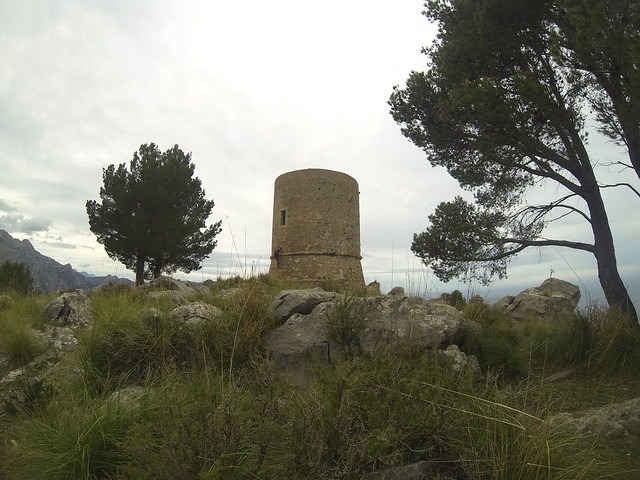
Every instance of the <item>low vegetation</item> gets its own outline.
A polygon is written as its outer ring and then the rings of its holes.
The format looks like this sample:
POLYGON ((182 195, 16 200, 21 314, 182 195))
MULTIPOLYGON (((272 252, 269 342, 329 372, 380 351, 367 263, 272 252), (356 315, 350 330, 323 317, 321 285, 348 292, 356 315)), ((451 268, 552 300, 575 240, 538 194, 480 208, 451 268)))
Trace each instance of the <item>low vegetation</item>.
POLYGON ((343 346, 347 354, 330 365, 315 365, 313 381, 304 386, 291 386, 272 369, 261 348, 264 337, 278 324, 269 312, 270 301, 283 286, 264 277, 247 280, 219 281, 197 299, 222 310, 216 321, 183 330, 169 320, 170 301, 151 300, 136 289, 123 289, 91 295, 95 326, 82 333, 77 351, 61 360, 52 374, 41 376, 28 375, 45 345, 38 344, 38 331, 47 328, 40 315, 49 299, 43 296, 17 295, 0 310, 0 356, 3 360, 2 373, 22 367, 24 380, 13 382, 10 392, 0 387, 0 479, 359 479, 393 466, 427 460, 441 478, 506 480, 632 478, 640 472, 637 446, 623 439, 604 441, 596 436, 551 428, 550 418, 557 413, 584 409, 640 396, 640 329, 622 321, 616 312, 593 308, 560 322, 531 321, 514 326, 507 316, 476 300, 467 303, 454 299, 472 327, 462 350, 479 358, 484 379, 453 373, 430 352, 407 354, 386 347, 369 356, 359 352, 356 333, 364 327, 354 299, 346 294, 328 320, 328 335, 343 346), (565 380, 547 383, 544 379, 563 370, 572 372, 565 380))

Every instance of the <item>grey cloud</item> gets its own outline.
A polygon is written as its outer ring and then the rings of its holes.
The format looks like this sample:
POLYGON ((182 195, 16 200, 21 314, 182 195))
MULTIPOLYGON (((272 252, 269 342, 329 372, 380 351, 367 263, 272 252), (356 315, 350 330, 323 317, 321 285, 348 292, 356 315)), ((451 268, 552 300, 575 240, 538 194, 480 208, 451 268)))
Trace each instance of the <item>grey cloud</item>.
POLYGON ((30 234, 43 231, 48 231, 52 224, 51 219, 36 216, 36 217, 27 218, 22 215, 7 214, 7 215, 0 216, 0 228, 4 229, 10 232, 17 232, 30 234))
POLYGON ((13 212, 17 211, 17 209, 7 201, 3 199, 0 198, 0 210, 6 212, 13 212))

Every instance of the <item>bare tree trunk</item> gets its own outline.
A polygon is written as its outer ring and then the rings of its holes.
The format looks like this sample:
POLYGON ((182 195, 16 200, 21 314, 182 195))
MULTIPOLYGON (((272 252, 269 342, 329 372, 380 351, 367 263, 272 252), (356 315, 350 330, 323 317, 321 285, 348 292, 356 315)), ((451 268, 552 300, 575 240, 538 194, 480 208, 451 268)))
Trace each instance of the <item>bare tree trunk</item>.
POLYGON ((598 187, 594 187, 583 197, 587 202, 591 216, 591 224, 594 237, 594 255, 596 259, 599 280, 609 307, 619 307, 633 322, 638 323, 637 313, 626 287, 619 274, 617 263, 613 238, 604 204, 598 187))
POLYGON ((144 276, 145 260, 145 256, 140 254, 139 254, 137 258, 136 265, 136 286, 143 285, 144 283, 144 276))

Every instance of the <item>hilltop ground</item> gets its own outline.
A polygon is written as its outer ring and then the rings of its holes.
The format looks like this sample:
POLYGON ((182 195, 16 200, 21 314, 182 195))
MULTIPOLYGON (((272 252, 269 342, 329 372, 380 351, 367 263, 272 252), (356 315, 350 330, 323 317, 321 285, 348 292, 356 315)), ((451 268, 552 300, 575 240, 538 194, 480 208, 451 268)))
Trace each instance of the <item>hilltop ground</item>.
MULTIPOLYGON (((53 349, 43 336, 52 325, 42 314, 54 296, 5 295, 0 302, 0 479, 171 479, 321 479, 382 478, 379 472, 422 461, 434 479, 577 479, 632 478, 640 472, 639 444, 640 422, 624 413, 604 424, 558 415, 640 399, 640 331, 614 312, 593 309, 562 321, 514 322, 488 305, 475 302, 460 308, 472 328, 461 349, 479 359, 483 377, 454 373, 429 351, 420 351, 407 344, 381 349, 372 355, 349 354, 329 365, 315 365, 313 382, 293 387, 273 369, 263 351, 264 339, 278 324, 271 311, 271 301, 284 286, 264 278, 211 282, 191 299, 221 310, 220 315, 189 328, 176 324, 168 313, 176 307, 177 295, 151 295, 148 290, 128 288, 104 289, 89 295, 93 326, 69 327, 78 345, 53 349)), ((336 320, 360 329, 356 316, 346 315, 336 320)))

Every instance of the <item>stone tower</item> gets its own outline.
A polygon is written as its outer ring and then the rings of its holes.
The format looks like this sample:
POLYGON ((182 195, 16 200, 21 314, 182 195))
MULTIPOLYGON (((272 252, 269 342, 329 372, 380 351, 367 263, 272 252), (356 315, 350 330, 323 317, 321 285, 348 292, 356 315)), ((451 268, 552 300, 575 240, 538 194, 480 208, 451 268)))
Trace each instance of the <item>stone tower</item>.
POLYGON ((278 278, 285 278, 316 285, 321 280, 334 281, 351 290, 364 289, 364 279, 361 265, 360 244, 359 189, 355 179, 341 172, 322 169, 304 169, 281 174, 275 181, 272 232, 272 253, 269 274, 278 278))

